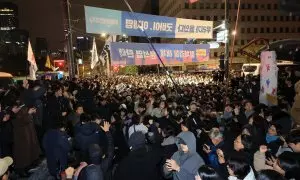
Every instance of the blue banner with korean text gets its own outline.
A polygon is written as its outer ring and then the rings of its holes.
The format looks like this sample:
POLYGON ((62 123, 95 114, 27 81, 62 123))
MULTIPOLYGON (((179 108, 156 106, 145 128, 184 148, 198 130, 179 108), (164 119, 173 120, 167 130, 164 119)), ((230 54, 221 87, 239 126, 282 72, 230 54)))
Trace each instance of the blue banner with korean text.
MULTIPOLYGON (((125 43, 115 42, 110 44, 111 62, 111 66, 120 65, 147 65, 160 64, 160 61, 155 52, 149 44, 145 43, 125 43)), ((179 64, 193 62, 201 62, 209 60, 209 44, 153 44, 155 49, 162 61, 166 64, 179 64)))
POLYGON ((213 21, 209 21, 186 19, 169 17, 152 15, 139 13, 134 13, 123 11, 112 10, 108 9, 85 6, 86 31, 89 33, 99 34, 104 33, 112 35, 120 35, 125 34, 129 36, 142 36, 170 38, 183 38, 206 39, 212 39, 213 32, 213 21))

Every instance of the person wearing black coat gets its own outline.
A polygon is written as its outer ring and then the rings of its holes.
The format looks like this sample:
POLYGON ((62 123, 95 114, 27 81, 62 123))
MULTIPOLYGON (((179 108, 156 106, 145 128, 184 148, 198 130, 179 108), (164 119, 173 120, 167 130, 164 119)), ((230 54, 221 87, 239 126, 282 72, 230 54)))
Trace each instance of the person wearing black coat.
POLYGON ((96 109, 98 115, 108 121, 110 120, 111 114, 111 110, 109 104, 108 104, 106 99, 104 98, 99 98, 99 100, 100 102, 98 107, 97 110, 96 109))
POLYGON ((63 121, 67 114, 67 107, 64 106, 62 94, 62 89, 60 86, 56 86, 53 88, 54 94, 55 95, 50 96, 46 104, 46 111, 44 120, 43 125, 44 129, 50 129, 54 127, 55 125, 56 124, 60 122, 58 121, 63 121))
POLYGON ((2 113, 0 116, 0 158, 4 158, 4 157, 8 156, 12 157, 13 153, 12 149, 13 145, 13 126, 11 121, 10 120, 10 115, 2 112, 2 113))
POLYGON ((75 126, 75 128, 74 133, 75 131, 74 141, 75 149, 79 151, 80 160, 86 162, 88 159, 88 149, 90 145, 95 144, 100 145, 100 142, 99 129, 97 126, 97 124, 91 122, 91 117, 85 114, 81 114, 80 117, 80 123, 75 126))
POLYGON ((83 85, 83 89, 80 91, 79 92, 77 96, 78 102, 83 105, 84 109, 87 113, 93 113, 95 111, 95 107, 94 96, 93 92, 90 88, 89 90, 89 85, 86 81, 83 85))
POLYGON ((147 180, 158 180, 159 178, 158 172, 159 164, 161 160, 161 158, 160 154, 154 152, 156 152, 157 151, 152 151, 146 146, 145 141, 145 135, 141 132, 135 132, 130 136, 129 141, 129 145, 131 149, 131 151, 127 157, 122 160, 117 169, 114 176, 114 180, 142 180, 140 179, 147 180))
POLYGON ((51 175, 56 177, 59 173, 63 171, 67 168, 68 162, 68 154, 71 149, 71 146, 68 139, 69 139, 68 135, 66 134, 64 125, 62 123, 58 123, 60 124, 56 124, 57 128, 55 129, 48 130, 43 139, 43 148, 44 146, 47 161, 47 165, 49 170, 49 172, 51 175))
POLYGON ((110 178, 109 178, 112 174, 110 171, 112 167, 113 163, 112 164, 114 157, 114 142, 112 134, 110 131, 110 125, 108 122, 104 122, 102 127, 100 128, 105 132, 107 139, 108 143, 107 150, 104 158, 104 155, 103 157, 104 152, 104 148, 100 146, 97 144, 93 144, 88 147, 88 151, 89 159, 88 161, 90 165, 95 165, 99 167, 100 167, 98 171, 99 174, 103 174, 103 178, 108 179, 112 179, 110 178))

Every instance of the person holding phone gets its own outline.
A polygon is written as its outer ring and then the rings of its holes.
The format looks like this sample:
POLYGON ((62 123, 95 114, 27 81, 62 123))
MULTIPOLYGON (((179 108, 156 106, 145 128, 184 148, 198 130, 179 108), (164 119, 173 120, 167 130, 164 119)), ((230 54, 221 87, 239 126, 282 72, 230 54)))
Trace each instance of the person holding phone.
POLYGON ((194 180, 196 175, 199 168, 200 167, 205 164, 202 158, 196 151, 196 139, 193 133, 188 131, 189 132, 182 132, 176 137, 178 138, 177 143, 178 147, 178 151, 174 153, 171 159, 167 159, 165 164, 164 167, 164 174, 166 178, 170 178, 173 177, 173 180, 194 180))

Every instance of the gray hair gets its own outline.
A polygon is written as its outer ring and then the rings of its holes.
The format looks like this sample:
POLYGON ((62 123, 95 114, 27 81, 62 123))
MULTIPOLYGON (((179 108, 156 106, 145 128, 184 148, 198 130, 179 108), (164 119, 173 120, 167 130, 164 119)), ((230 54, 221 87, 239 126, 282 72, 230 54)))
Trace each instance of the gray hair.
POLYGON ((212 128, 208 134, 208 135, 210 138, 211 139, 216 139, 223 138, 223 135, 221 131, 217 128, 212 128))

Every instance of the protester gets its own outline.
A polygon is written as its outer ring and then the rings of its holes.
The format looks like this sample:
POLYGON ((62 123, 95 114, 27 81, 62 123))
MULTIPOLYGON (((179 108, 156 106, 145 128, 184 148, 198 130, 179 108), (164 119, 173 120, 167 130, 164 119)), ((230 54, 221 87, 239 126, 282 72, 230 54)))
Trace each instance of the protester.
POLYGON ((164 172, 166 177, 173 177, 174 180, 189 180, 194 179, 197 174, 197 171, 204 163, 203 159, 200 157, 196 151, 196 139, 192 132, 183 132, 178 135, 179 141, 177 142, 179 150, 171 157, 171 159, 166 160, 166 162, 164 166, 164 172))
POLYGON ((116 171, 114 179, 117 180, 138 180, 142 179, 147 180, 156 180, 160 179, 158 174, 159 170, 159 165, 162 155, 156 153, 146 146, 146 140, 145 136, 143 132, 137 131, 132 134, 129 139, 128 143, 131 151, 128 156, 123 159, 120 163, 116 171))
POLYGON ((132 122, 133 125, 130 127, 128 131, 129 137, 129 139, 131 135, 135 132, 143 132, 141 133, 146 134, 148 132, 148 128, 143 124, 143 117, 136 115, 138 116, 133 117, 132 122))
POLYGON ((7 156, 13 157, 13 127, 10 115, 8 112, 3 111, 0 115, 0 158, 3 158, 7 156))
POLYGON ((206 152, 208 156, 208 161, 210 166, 216 169, 220 168, 219 167, 219 164, 217 152, 218 149, 223 151, 226 154, 230 152, 231 150, 230 144, 229 143, 225 143, 222 132, 217 128, 213 128, 208 134, 211 141, 212 142, 208 144, 210 145, 204 144, 203 148, 204 152, 206 152))
POLYGON ((70 145, 68 134, 67 136, 65 127, 66 128, 64 124, 59 122, 57 123, 55 128, 47 131, 43 139, 43 146, 44 148, 47 161, 47 164, 49 171, 50 174, 55 177, 60 176, 60 173, 64 171, 67 167, 68 163, 68 153, 70 152, 71 148, 71 143, 70 145))
POLYGON ((297 130, 292 130, 286 139, 286 144, 287 142, 289 146, 293 151, 294 152, 298 154, 300 154, 300 129, 295 129, 297 130))
POLYGON ((255 180, 255 176, 253 171, 251 167, 247 162, 245 158, 241 156, 232 156, 228 161, 227 169, 230 176, 229 176, 228 180, 255 180))
POLYGON ((299 159, 296 159, 293 152, 285 152, 280 155, 279 156, 277 161, 273 162, 273 169, 278 172, 282 175, 287 179, 300 179, 300 173, 299 175, 300 168, 299 159))
POLYGON ((75 111, 69 114, 67 119, 72 126, 73 127, 79 123, 80 121, 80 115, 84 113, 83 106, 79 104, 77 104, 74 109, 75 109, 75 111))
MULTIPOLYGON (((298 178, 295 173, 298 166, 300 147, 297 110, 299 83, 295 87, 296 97, 293 101, 295 105, 290 112, 290 104, 291 98, 284 94, 284 84, 278 88, 279 96, 277 106, 269 107, 259 104, 258 96, 260 88, 259 77, 235 78, 228 84, 224 83, 215 77, 216 82, 212 81, 212 75, 208 73, 192 74, 173 74, 176 86, 164 75, 118 75, 111 77, 101 77, 86 79, 82 79, 46 81, 25 81, 21 84, 5 88, 0 88, 0 149, 1 157, 13 156, 15 163, 12 170, 23 176, 27 176, 32 173, 31 178, 41 177, 45 180, 50 174, 52 178, 71 179, 123 179, 159 179, 168 178, 176 180, 185 179, 189 180, 202 179, 253 179, 253 174, 258 172, 259 178, 272 177, 272 173, 264 172, 269 169, 278 171, 287 178, 298 178), (45 154, 40 156, 39 144, 37 139, 42 137, 45 154), (36 166, 35 160, 39 160, 43 162, 36 166), (204 160, 210 166, 204 166, 204 160), (289 160, 292 154, 293 160, 289 160)), ((291 90, 293 86, 287 78, 281 77, 291 90)))
POLYGON ((41 152, 33 122, 33 117, 32 115, 36 112, 36 108, 28 108, 23 105, 19 106, 15 105, 12 108, 14 118, 12 119, 13 129, 13 138, 14 136, 13 145, 13 155, 14 163, 15 167, 21 175, 26 175, 27 171, 34 162, 39 159, 39 156, 41 152))
POLYGON ((199 168, 198 173, 199 175, 196 176, 195 180, 222 180, 223 178, 219 176, 217 172, 212 168, 208 166, 205 165, 199 168))

